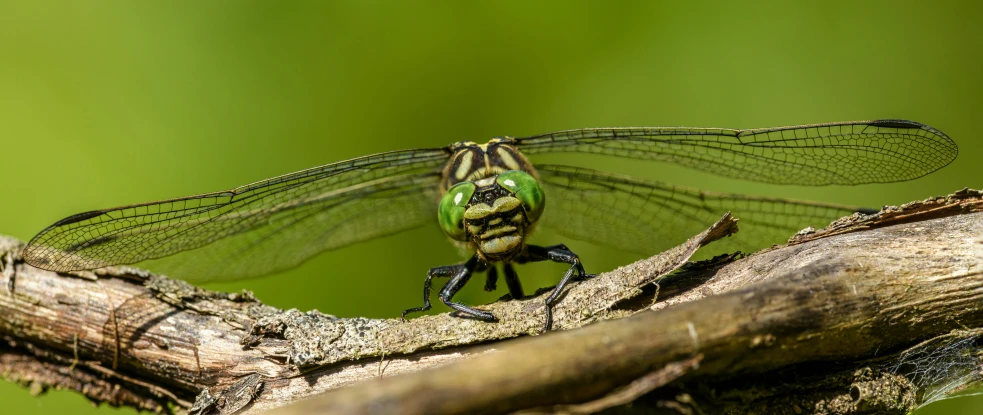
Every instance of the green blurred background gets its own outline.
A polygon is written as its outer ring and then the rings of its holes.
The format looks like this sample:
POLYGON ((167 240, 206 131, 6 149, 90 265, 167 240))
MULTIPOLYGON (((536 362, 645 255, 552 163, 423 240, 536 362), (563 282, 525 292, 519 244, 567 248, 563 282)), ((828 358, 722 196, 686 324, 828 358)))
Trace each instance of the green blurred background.
MULTIPOLYGON (((715 2, 353 2, 283 2, 259 1, 159 2, 102 1, 28 2, 4 0, 0 2, 0 131, 5 179, 0 187, 8 203, 0 204, 0 232, 25 239, 58 219, 85 210, 218 190, 325 163, 388 150, 440 146, 459 140, 483 141, 495 135, 526 135, 578 127, 675 125, 744 128, 875 118, 905 118, 927 123, 949 134, 960 146, 960 156, 950 167, 913 182, 885 185, 813 188, 763 185, 723 179, 670 166, 591 160, 593 166, 707 189, 875 206, 907 202, 968 187, 982 188, 983 145, 974 124, 983 111, 983 33, 978 2, 776 2, 770 5, 715 2)), ((267 278, 210 286, 222 290, 250 289, 263 301, 282 308, 316 309, 341 316, 396 317, 401 310, 420 304, 420 289, 427 268, 460 260, 435 226, 323 254, 297 269, 267 278)), ((54 392, 37 399, 13 383, 0 382, 3 413, 88 413, 133 412, 92 406, 74 393, 54 392)), ((596 272, 610 269, 633 258, 569 242, 596 272)), ((555 283, 563 267, 544 263, 521 268, 527 290, 555 283)), ((979 414, 982 398, 965 398, 932 404, 917 414, 979 414)), ((490 301, 505 293, 483 294, 480 282, 470 284, 459 299, 473 303, 490 301)))

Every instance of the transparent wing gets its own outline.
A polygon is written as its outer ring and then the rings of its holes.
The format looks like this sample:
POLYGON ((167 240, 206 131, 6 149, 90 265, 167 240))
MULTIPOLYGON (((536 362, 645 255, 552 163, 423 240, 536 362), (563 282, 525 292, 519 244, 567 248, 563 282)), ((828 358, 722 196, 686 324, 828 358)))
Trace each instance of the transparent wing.
POLYGON ((154 260, 147 264, 148 268, 195 282, 253 277, 292 267, 323 251, 416 227, 435 219, 440 170, 448 156, 445 148, 391 152, 357 158, 276 177, 227 191, 82 213, 59 221, 34 237, 25 249, 25 260, 34 266, 55 271, 73 271, 154 260))
POLYGON ((846 185, 894 182, 914 179, 939 169, 954 160, 957 154, 957 146, 948 136, 932 127, 911 121, 897 120, 878 120, 746 130, 672 127, 630 128, 602 128, 571 130, 517 139, 517 148, 525 153, 568 152, 591 153, 669 162, 733 178, 779 184, 818 185, 846 185))
POLYGON ((729 211, 738 218, 739 233, 732 237, 713 244, 717 253, 739 250, 750 252, 778 243, 783 243, 798 231, 808 226, 823 227, 834 219, 854 213, 858 208, 826 204, 711 192, 582 168, 554 165, 537 165, 546 198, 546 210, 540 220, 540 224, 566 237, 647 255, 661 252, 704 230, 729 211))

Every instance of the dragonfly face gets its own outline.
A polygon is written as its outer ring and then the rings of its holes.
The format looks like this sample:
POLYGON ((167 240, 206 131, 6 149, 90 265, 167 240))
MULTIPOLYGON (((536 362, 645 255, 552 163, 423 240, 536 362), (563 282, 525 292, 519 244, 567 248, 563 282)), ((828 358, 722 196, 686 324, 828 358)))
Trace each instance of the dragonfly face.
POLYGON ((806 226, 821 226, 860 209, 856 207, 705 191, 575 166, 534 164, 527 158, 546 153, 577 153, 666 162, 727 177, 776 184, 816 186, 898 182, 918 178, 949 164, 959 152, 955 143, 941 131, 920 123, 901 120, 874 120, 745 130, 678 127, 594 128, 562 131, 521 138, 496 138, 485 144, 462 142, 440 148, 405 150, 371 155, 311 168, 224 191, 81 213, 64 218, 35 235, 22 253, 27 264, 63 272, 142 262, 147 268, 194 282, 251 278, 294 267, 320 253, 432 223, 435 216, 446 235, 469 246, 475 254, 461 264, 433 268, 426 274, 424 305, 404 312, 427 310, 432 277, 450 278, 438 294, 441 301, 464 315, 484 321, 496 321, 492 314, 451 301, 475 272, 489 271, 486 289, 496 288, 495 262, 500 262, 512 298, 524 296, 512 264, 549 260, 570 266, 544 305, 548 329, 552 304, 568 281, 589 277, 575 254, 564 245, 538 246, 526 241, 533 226, 551 229, 563 236, 651 256, 703 230, 727 211, 741 219, 741 233, 735 238, 746 251, 780 242, 806 226))
POLYGON ((453 239, 467 243, 486 262, 508 261, 519 256, 524 246, 525 237, 545 209, 545 196, 536 178, 536 171, 521 152, 511 146, 511 138, 495 139, 484 145, 468 142, 458 143, 453 146, 454 154, 443 171, 442 187, 447 186, 438 208, 438 221, 445 233, 453 239))

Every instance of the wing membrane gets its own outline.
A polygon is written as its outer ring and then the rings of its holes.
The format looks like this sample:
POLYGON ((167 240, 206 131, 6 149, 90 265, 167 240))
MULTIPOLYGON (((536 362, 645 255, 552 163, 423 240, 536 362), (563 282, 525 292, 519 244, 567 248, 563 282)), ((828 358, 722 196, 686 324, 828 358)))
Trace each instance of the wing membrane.
POLYGON ((955 159, 957 152, 956 144, 943 133, 927 125, 905 120, 878 120, 746 130, 673 127, 627 128, 600 128, 571 130, 517 139, 517 148, 528 154, 555 152, 591 153, 669 162, 733 178, 779 184, 818 185, 847 185, 894 182, 915 179, 943 167, 955 159))
POLYGON ((440 167, 447 161, 446 149, 429 149, 392 152, 357 158, 276 177, 227 191, 88 212, 63 219, 34 237, 25 250, 25 260, 34 266, 57 271, 81 270, 153 260, 149 265, 153 269, 198 282, 217 279, 236 279, 261 275, 295 266, 319 252, 419 226, 435 218, 440 167))
MULTIPOLYGON (((61 220, 34 237, 23 254, 31 265, 57 271, 72 271, 148 261, 151 268, 194 281, 252 277, 296 266, 317 253, 419 226, 434 220, 441 169, 451 152, 449 148, 390 152, 353 159, 284 175, 226 191, 82 213, 61 220)), ((958 152, 950 137, 931 127, 910 121, 883 120, 746 130, 669 127, 579 129, 517 139, 517 148, 526 153, 579 152, 670 162, 734 178, 782 184, 826 185, 905 181, 919 177, 949 164, 958 152)), ((781 241, 805 225, 820 226, 852 211, 847 207, 707 192, 579 168, 546 165, 539 168, 549 200, 542 224, 570 237, 643 253, 656 253, 702 230, 727 210, 740 217, 744 250, 781 241)))
POLYGON ((582 168, 553 165, 537 165, 544 191, 547 195, 546 209, 540 221, 542 226, 549 228, 564 236, 632 252, 649 255, 661 252, 700 232, 713 223, 724 213, 730 211, 739 219, 740 232, 733 237, 714 244, 729 251, 742 250, 749 252, 785 241, 799 230, 808 226, 822 227, 833 220, 856 211, 854 207, 702 191, 695 189, 582 168))

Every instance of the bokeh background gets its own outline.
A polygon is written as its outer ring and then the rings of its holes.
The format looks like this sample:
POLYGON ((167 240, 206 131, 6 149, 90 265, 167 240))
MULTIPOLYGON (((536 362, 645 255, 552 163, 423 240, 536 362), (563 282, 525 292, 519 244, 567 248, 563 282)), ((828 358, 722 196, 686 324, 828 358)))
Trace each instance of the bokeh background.
MULTIPOLYGON (((497 135, 526 135, 578 127, 674 125, 743 128, 876 118, 905 118, 927 123, 949 134, 960 145, 960 157, 947 168, 911 183, 815 188, 764 185, 724 179, 672 166, 572 157, 564 161, 713 190, 877 206, 942 195, 964 187, 983 187, 980 171, 983 155, 978 125, 983 107, 983 29, 978 2, 774 2, 766 5, 731 2, 503 2, 259 1, 155 2, 105 1, 28 2, 1 0, 0 5, 0 138, 3 170, 0 232, 25 239, 63 216, 87 210, 224 189, 308 167, 386 150, 441 146, 460 140, 482 141, 497 135)), ((401 310, 417 305, 426 269, 460 260, 435 226, 326 253, 294 270, 266 278, 209 286, 220 290, 251 290, 263 301, 283 308, 316 309, 341 316, 396 317, 401 310)), ((0 382, 3 413, 132 413, 132 409, 94 408, 77 394, 54 391, 37 399, 15 383, 0 382)), ((566 240, 595 271, 608 270, 633 257, 566 240)), ((983 397, 936 402, 917 414, 980 414, 983 397)), ((521 268, 526 289, 554 284, 563 266, 544 264, 521 268)), ((479 281, 467 287, 460 298, 467 303, 489 302, 504 293, 485 294, 479 281)))

